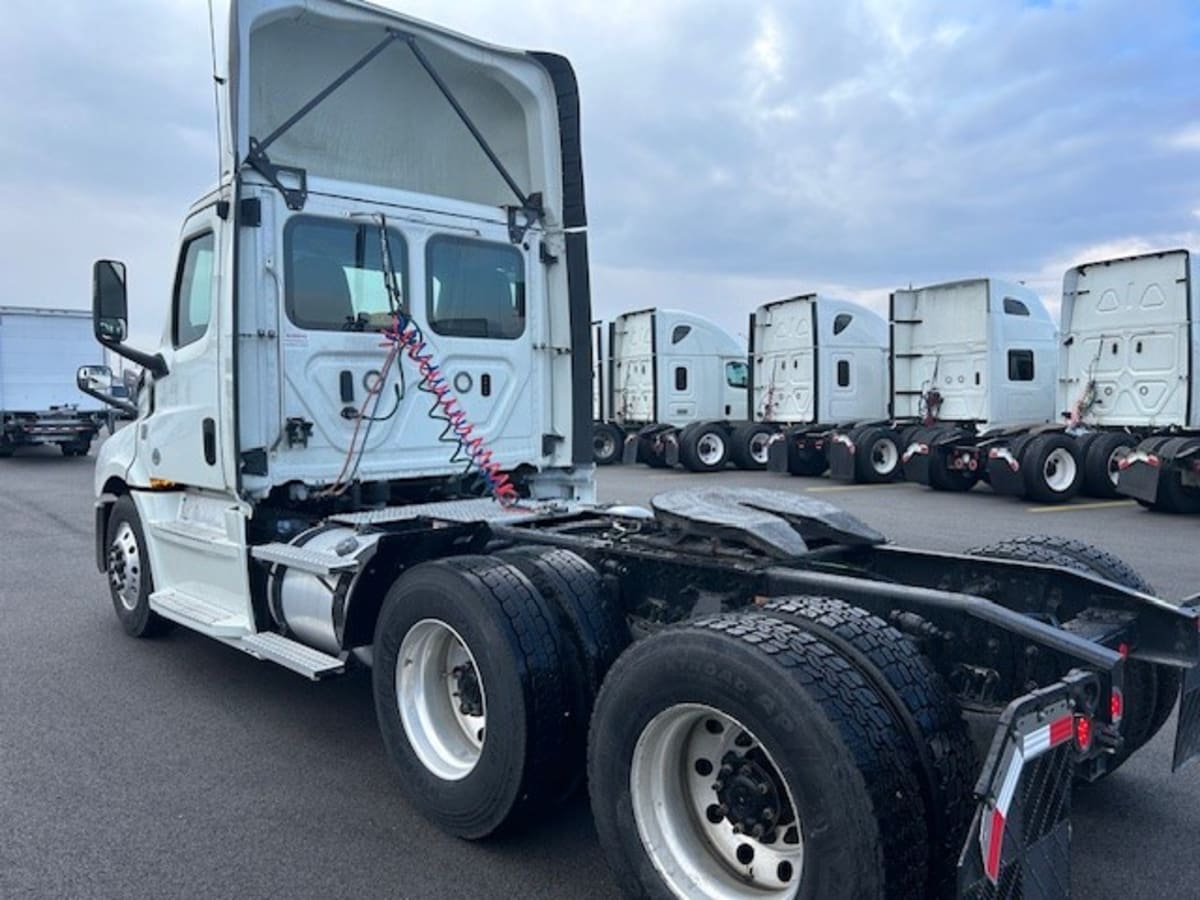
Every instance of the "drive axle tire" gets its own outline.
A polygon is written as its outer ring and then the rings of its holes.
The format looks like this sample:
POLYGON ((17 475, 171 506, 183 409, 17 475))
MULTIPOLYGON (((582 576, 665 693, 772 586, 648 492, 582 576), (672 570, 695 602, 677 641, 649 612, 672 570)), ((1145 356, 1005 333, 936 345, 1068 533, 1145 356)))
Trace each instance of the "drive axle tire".
POLYGON ((865 428, 854 435, 855 457, 855 478, 858 483, 883 483, 895 480, 901 466, 901 449, 898 435, 890 428, 874 426, 865 428))
MULTIPOLYGON (((1180 673, 1175 668, 1132 659, 1127 661, 1125 669, 1124 703, 1125 711, 1121 727, 1126 743, 1112 758, 1106 774, 1110 774, 1157 734, 1169 718, 1179 695, 1181 682, 1180 673)), ((973 555, 1054 565, 1097 576, 1125 587, 1155 596, 1157 592, 1136 570, 1114 555, 1081 541, 1053 536, 1036 535, 1005 541, 967 552, 973 555)))
POLYGON ((717 423, 697 423, 687 427, 679 435, 680 463, 691 472, 712 472, 724 469, 729 458, 730 446, 730 436, 726 428, 717 423))
POLYGON ((556 626, 555 614, 527 577, 515 567, 495 557, 460 556, 419 564, 400 577, 387 593, 375 631, 372 674, 375 709, 384 744, 410 802, 434 823, 455 836, 478 839, 531 818, 568 792, 580 760, 570 758, 571 729, 566 726, 580 690, 572 682, 571 646, 556 626))
POLYGON ((132 497, 125 494, 116 501, 109 516, 106 532, 106 572, 113 606, 119 620, 126 633, 136 638, 150 638, 166 633, 174 624, 150 610, 149 597, 154 590, 153 578, 140 517, 132 497))
POLYGON ((928 850, 920 785, 908 764, 909 748, 873 687, 828 643, 786 621, 752 613, 722 615, 665 629, 633 645, 613 667, 598 700, 589 741, 589 790, 601 846, 627 896, 643 898, 801 897, 907 898, 924 896, 928 850))
POLYGON ((1117 487, 1120 460, 1137 444, 1135 438, 1125 433, 1105 433, 1090 436, 1090 440, 1080 445, 1084 461, 1085 479, 1085 491, 1089 496, 1106 499, 1116 498, 1120 496, 1117 487))
POLYGON ((776 433, 776 429, 760 423, 744 423, 733 430, 731 437, 730 457, 735 466, 744 470, 766 470, 770 440, 776 433))
POLYGON ((1083 467, 1076 442, 1069 436, 1058 432, 1037 435, 1024 446, 1019 456, 1027 499, 1048 504, 1064 503, 1078 495, 1083 483, 1083 467))
POLYGON ((620 460, 622 454, 625 436, 621 429, 611 423, 599 422, 593 424, 593 458, 596 465, 610 465, 620 460))
POLYGON ((939 674, 904 634, 865 610, 834 598, 801 596, 770 599, 759 608, 766 615, 788 621, 826 641, 857 669, 884 701, 901 731, 909 737, 913 752, 919 761, 926 819, 930 827, 930 848, 928 897, 955 897, 958 862, 974 810, 973 787, 979 771, 975 745, 958 703, 939 674))

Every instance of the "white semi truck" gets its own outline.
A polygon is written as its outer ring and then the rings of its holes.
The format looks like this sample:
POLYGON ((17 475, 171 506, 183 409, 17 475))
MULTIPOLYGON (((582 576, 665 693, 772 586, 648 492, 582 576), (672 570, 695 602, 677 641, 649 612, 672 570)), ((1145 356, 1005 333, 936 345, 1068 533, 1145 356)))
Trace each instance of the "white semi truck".
POLYGON ((623 457, 626 463, 639 462, 658 467, 697 457, 700 447, 680 444, 681 431, 695 422, 741 415, 746 408, 747 374, 745 349, 737 339, 706 318, 680 310, 653 308, 623 313, 610 322, 607 334, 595 334, 595 348, 606 352, 597 368, 600 406, 594 429, 596 463, 609 464, 623 457))
MULTIPOLYGON (((751 348, 752 402, 750 423, 733 431, 734 458, 753 461, 753 467, 799 475, 821 475, 828 467, 828 444, 834 432, 864 421, 878 423, 888 415, 888 325, 879 315, 859 304, 818 294, 804 294, 761 305, 750 318, 751 348)), ((898 468, 900 457, 898 438, 885 427, 860 430, 862 478, 871 481, 891 480, 898 468)))
MULTIPOLYGON (((1200 755, 1200 600, 1167 604, 1118 559, 1074 542, 1013 541, 961 555, 896 548, 866 524, 818 500, 779 492, 716 489, 666 492, 644 509, 593 504, 587 244, 576 79, 562 56, 500 49, 373 6, 349 0, 246 0, 213 9, 222 178, 185 217, 167 326, 157 350, 130 347, 124 265, 103 259, 94 268, 94 331, 103 346, 146 367, 135 423, 106 441, 96 462, 96 553, 118 621, 137 639, 179 626, 317 680, 369 665, 378 723, 401 797, 446 831, 472 840, 546 816, 585 779, 602 849, 624 891, 645 898, 985 896, 1035 882, 1052 898, 1068 896, 1071 781, 1105 777, 1155 734, 1181 697, 1176 764, 1200 755), (979 758, 962 710, 971 709, 986 755, 979 758)), ((80 385, 102 395, 99 367, 80 370, 80 385)), ((446 872, 446 894, 465 894, 461 872, 446 872)))
MULTIPOLYGON (((893 432, 899 436, 904 477, 942 491, 968 490, 988 475, 989 462, 1018 452, 1022 477, 1013 485, 1001 477, 992 483, 995 489, 1053 502, 1074 497, 1082 485, 1082 467, 1075 443, 1056 422, 1055 407, 1058 371, 1058 345, 1056 324, 1038 295, 1027 287, 990 277, 894 291, 890 303, 893 432), (1017 448, 1011 442, 1016 434, 1029 439, 1017 448)), ((855 450, 860 434, 835 435, 831 449, 832 475, 853 480, 858 472, 855 450)))
POLYGON ((92 336, 91 314, 85 310, 0 306, 0 458, 11 457, 18 447, 56 444, 66 456, 85 456, 101 427, 111 423, 111 416, 101 403, 81 392, 75 385, 76 367, 89 362, 101 363, 103 356, 92 336))

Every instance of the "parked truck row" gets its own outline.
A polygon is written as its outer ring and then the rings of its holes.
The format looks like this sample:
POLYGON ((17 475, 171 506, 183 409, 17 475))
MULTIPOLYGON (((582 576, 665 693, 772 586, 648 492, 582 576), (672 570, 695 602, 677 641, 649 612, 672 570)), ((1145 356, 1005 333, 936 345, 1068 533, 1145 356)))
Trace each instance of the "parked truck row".
POLYGON ((616 317, 607 330, 595 327, 593 412, 597 463, 640 461, 657 467, 679 464, 699 473, 735 466, 849 480, 872 483, 902 477, 945 491, 964 491, 984 481, 997 492, 1049 503, 1065 502, 1082 492, 1101 499, 1129 495, 1149 507, 1177 512, 1200 512, 1200 415, 1193 400, 1199 355, 1195 324, 1200 314, 1188 252, 1179 249, 1076 266, 1066 273, 1058 323, 1037 294, 1025 286, 989 277, 894 291, 890 297, 888 322, 856 303, 805 294, 760 306, 750 318, 747 355, 740 365, 738 340, 701 317, 670 310, 647 310, 616 317))

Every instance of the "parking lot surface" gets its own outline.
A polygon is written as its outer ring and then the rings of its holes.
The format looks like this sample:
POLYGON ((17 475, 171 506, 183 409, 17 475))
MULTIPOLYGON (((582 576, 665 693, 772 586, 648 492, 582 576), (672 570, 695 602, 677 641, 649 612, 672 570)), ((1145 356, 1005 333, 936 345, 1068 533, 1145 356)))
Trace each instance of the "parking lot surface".
MULTIPOLYGON (((30 451, 0 462, 0 611, 0 897, 485 898, 606 898, 618 895, 597 846, 585 799, 520 833, 473 845, 445 836, 421 819, 401 798, 376 731, 368 678, 360 674, 318 685, 181 628, 159 641, 135 641, 124 636, 112 612, 105 584, 93 563, 91 457, 71 460, 49 451, 30 451)), ((758 473, 729 472, 711 476, 615 467, 600 473, 601 499, 644 504, 657 491, 710 484, 771 487, 821 497, 859 515, 897 542, 926 548, 960 550, 1019 534, 1056 533, 1086 540, 1122 555, 1171 600, 1200 589, 1200 521, 1147 514, 1132 503, 1083 504, 1047 509, 978 491, 967 496, 939 495, 911 485, 858 487, 758 473)), ((1076 895, 1094 898, 1169 898, 1200 896, 1200 767, 1169 775, 1173 724, 1110 780, 1076 793, 1073 864, 1076 895)))

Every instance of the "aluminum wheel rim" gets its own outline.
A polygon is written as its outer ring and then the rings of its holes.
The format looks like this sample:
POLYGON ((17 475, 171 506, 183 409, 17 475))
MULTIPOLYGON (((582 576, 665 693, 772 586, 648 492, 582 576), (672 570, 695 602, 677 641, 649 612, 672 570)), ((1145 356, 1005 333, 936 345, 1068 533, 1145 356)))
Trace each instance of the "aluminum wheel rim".
POLYGON ((135 532, 129 522, 122 520, 109 547, 109 562, 108 571, 110 583, 123 608, 131 612, 135 610, 140 599, 142 566, 135 532))
POLYGON ((871 464, 876 473, 882 475, 890 475, 896 468, 899 462, 899 451, 895 442, 889 439, 880 439, 873 445, 871 455, 871 464))
POLYGON ((616 442, 612 435, 607 433, 594 435, 593 444, 594 455, 599 458, 608 458, 614 455, 616 442))
POLYGON ((1077 471, 1077 466, 1074 456, 1065 448, 1059 447, 1052 451, 1046 459, 1043 468, 1043 475, 1046 485, 1056 493, 1062 493, 1069 489, 1076 479, 1077 471))
POLYGON ((749 442, 748 448, 750 456, 757 464, 767 464, 769 456, 769 448, 771 441, 771 434, 759 432, 753 435, 749 442))
POLYGON ((1132 448, 1123 445, 1118 447, 1109 455, 1107 463, 1107 472, 1109 480, 1113 487, 1117 487, 1119 482, 1120 466, 1121 462, 1128 456, 1132 448))
POLYGON ((396 666, 396 697, 402 725, 413 751, 424 766, 439 778, 449 781, 461 780, 472 772, 480 759, 485 739, 486 715, 486 695, 475 659, 468 646, 455 629, 440 620, 424 619, 413 625, 402 640, 396 666), (467 688, 472 677, 478 689, 477 715, 474 700, 467 688))
POLYGON ((723 438, 714 432, 707 432, 700 437, 697 443, 697 456, 705 466, 716 466, 724 460, 726 450, 723 438))
POLYGON ((733 717, 702 704, 678 704, 660 712, 642 730, 632 756, 630 786, 634 816, 644 850, 676 897, 727 900, 747 897, 794 898, 801 882, 804 857, 803 835, 792 792, 779 774, 779 770, 755 736, 733 717), (746 833, 744 822, 774 822, 769 832, 746 833), (779 803, 779 809, 746 814, 757 802, 779 803), (740 772, 747 763, 753 763, 756 777, 745 780, 740 772), (760 775, 772 780, 771 793, 762 793, 760 775))

